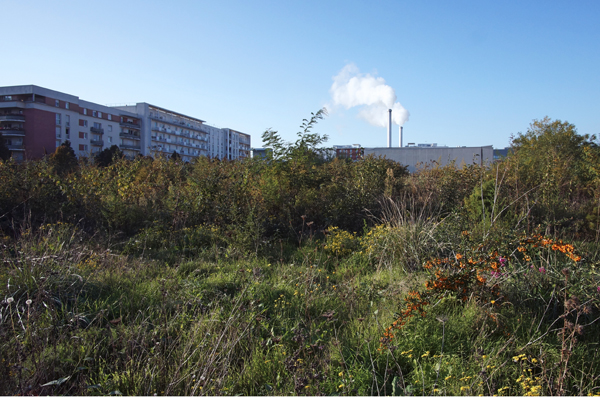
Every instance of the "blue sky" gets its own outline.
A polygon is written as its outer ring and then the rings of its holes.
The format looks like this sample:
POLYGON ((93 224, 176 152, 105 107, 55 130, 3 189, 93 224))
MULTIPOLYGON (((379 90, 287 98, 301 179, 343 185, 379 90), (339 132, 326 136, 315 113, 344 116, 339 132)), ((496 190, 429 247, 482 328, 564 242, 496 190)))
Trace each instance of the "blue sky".
MULTIPOLYGON (((4 39, 0 86, 33 84, 72 94, 99 104, 147 102, 205 120, 211 125, 236 129, 251 134, 253 147, 261 147, 260 135, 269 127, 279 132, 286 140, 293 141, 303 119, 327 104, 330 115, 316 126, 316 132, 330 135, 328 145, 359 144, 367 147, 386 146, 386 129, 363 120, 364 106, 344 107, 344 101, 333 102, 331 89, 335 78, 345 68, 351 68, 355 78, 385 84, 410 116, 404 124, 404 142, 433 143, 452 146, 509 145, 510 136, 526 131, 532 120, 547 116, 574 124, 580 133, 600 133, 600 1, 590 1, 348 1, 151 1, 105 0, 101 2, 22 0, 3 0, 2 5, 4 39)), ((398 126, 393 127, 393 145, 398 146, 398 126)))

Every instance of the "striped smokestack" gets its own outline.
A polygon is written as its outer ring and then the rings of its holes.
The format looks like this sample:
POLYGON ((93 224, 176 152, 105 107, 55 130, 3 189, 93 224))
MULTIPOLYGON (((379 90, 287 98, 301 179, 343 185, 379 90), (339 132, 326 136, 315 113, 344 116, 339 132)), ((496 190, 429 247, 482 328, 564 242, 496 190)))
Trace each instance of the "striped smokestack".
POLYGON ((389 115, 388 130, 388 134, 387 147, 390 148, 392 147, 392 109, 388 109, 389 115))

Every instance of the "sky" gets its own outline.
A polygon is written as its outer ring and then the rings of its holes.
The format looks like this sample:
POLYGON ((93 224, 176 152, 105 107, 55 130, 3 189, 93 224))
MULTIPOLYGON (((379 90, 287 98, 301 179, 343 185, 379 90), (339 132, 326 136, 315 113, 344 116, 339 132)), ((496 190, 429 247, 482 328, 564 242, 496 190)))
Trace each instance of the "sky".
POLYGON ((303 119, 325 106, 329 115, 315 126, 314 132, 329 135, 327 146, 357 144, 367 147, 387 146, 387 108, 393 108, 393 147, 399 146, 399 123, 404 125, 403 143, 434 143, 451 146, 509 146, 511 137, 526 132, 531 121, 547 116, 574 124, 579 134, 600 134, 600 1, 461 0, 385 1, 320 0, 286 1, 204 1, 104 0, 100 2, 29 0, 1 0, 3 35, 0 86, 33 84, 74 95, 84 100, 107 105, 146 102, 204 120, 207 124, 235 129, 252 135, 252 147, 262 147, 261 134, 269 128, 279 132, 285 141, 295 141, 303 119))

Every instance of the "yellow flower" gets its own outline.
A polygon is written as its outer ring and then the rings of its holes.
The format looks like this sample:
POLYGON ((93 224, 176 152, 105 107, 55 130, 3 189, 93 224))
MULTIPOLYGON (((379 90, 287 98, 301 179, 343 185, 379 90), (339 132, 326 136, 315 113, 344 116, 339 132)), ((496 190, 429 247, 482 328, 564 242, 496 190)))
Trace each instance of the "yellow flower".
POLYGON ((344 386, 344 384, 341 384, 337 387, 339 388, 343 388, 344 386))
POLYGON ((343 376, 343 371, 342 371, 340 372, 339 372, 338 376, 341 376, 339 377, 343 376))

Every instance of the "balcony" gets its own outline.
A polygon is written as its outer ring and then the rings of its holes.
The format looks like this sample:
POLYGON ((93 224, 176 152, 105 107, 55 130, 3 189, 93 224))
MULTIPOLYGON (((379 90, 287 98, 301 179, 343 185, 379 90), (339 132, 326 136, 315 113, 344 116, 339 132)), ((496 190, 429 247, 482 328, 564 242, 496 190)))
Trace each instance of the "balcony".
POLYGON ((127 122, 120 122, 120 126, 125 127, 136 129, 140 129, 142 127, 139 124, 127 122))
POLYGON ((102 140, 90 140, 90 144, 93 146, 102 146, 104 145, 104 141, 102 140))
POLYGON ((92 127, 90 128, 90 132, 97 134, 103 135, 104 133, 104 129, 100 128, 92 127))
POLYGON ((0 133, 3 137, 14 136, 25 136, 25 132, 24 129, 20 128, 2 128, 1 130, 0 128, 0 133))
POLYGON ((121 149, 132 150, 137 150, 137 151, 141 150, 141 146, 139 145, 126 144, 122 144, 119 146, 121 149))
POLYGON ((4 115, 0 115, 0 121, 6 121, 23 122, 25 121, 25 117, 23 115, 15 114, 6 114, 4 115))
POLYGON ((126 132, 122 132, 118 135, 122 138, 130 139, 135 140, 141 140, 140 137, 140 136, 126 132))

